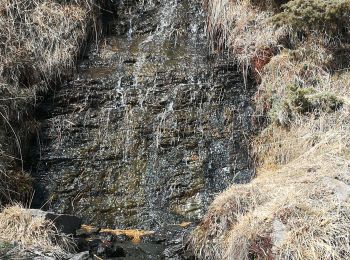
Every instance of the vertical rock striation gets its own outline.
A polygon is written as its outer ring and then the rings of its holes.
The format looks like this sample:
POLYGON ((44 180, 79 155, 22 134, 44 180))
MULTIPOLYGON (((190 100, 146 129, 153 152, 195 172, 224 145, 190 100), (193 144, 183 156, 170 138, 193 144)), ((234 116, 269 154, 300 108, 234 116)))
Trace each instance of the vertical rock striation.
POLYGON ((245 84, 235 65, 226 60, 209 55, 204 28, 204 15, 200 1, 193 0, 139 1, 132 4, 119 0, 117 19, 107 19, 109 28, 115 32, 102 39, 97 47, 91 46, 73 79, 62 86, 42 104, 40 109, 42 128, 40 143, 37 147, 35 170, 33 174, 37 180, 37 200, 42 201, 50 200, 49 206, 58 212, 73 213, 83 217, 89 223, 107 226, 153 228, 166 223, 178 223, 185 220, 196 220, 202 217, 214 194, 223 190, 233 183, 249 181, 253 174, 247 138, 252 130, 250 119, 252 112, 250 98, 255 89, 245 84))

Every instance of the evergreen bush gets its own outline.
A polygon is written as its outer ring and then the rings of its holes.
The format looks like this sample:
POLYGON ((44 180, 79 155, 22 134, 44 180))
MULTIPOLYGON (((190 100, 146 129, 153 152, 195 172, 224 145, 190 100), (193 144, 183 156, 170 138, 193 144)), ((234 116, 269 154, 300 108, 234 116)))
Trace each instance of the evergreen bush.
POLYGON ((343 33, 348 31, 350 14, 350 1, 346 0, 294 0, 282 5, 283 11, 273 16, 272 21, 278 26, 287 25, 294 29, 307 31, 318 30, 336 33, 343 33))

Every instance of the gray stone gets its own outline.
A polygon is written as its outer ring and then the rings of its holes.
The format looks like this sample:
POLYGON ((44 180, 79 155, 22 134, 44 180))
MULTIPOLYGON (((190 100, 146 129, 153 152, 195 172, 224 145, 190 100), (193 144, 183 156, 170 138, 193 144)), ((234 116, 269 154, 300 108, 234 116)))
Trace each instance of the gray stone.
POLYGON ((48 220, 51 220, 55 225, 57 229, 66 234, 70 234, 75 235, 77 230, 81 227, 82 221, 81 219, 77 217, 72 215, 62 214, 58 214, 51 212, 47 212, 42 210, 36 209, 28 209, 34 217, 35 216, 36 216, 44 218, 48 220))
POLYGON ((274 219, 273 224, 273 231, 272 235, 273 243, 273 249, 271 250, 276 251, 282 245, 286 238, 287 233, 287 229, 285 225, 278 219, 274 219))
POLYGON ((38 257, 34 257, 33 260, 55 260, 55 258, 54 257, 42 256, 36 256, 38 257))
POLYGON ((89 253, 87 250, 86 252, 82 252, 75 255, 68 260, 88 260, 89 258, 89 253))
POLYGON ((334 195, 336 199, 340 202, 344 202, 347 201, 350 195, 350 186, 344 182, 343 181, 328 177, 325 177, 323 180, 324 184, 334 192, 334 195))

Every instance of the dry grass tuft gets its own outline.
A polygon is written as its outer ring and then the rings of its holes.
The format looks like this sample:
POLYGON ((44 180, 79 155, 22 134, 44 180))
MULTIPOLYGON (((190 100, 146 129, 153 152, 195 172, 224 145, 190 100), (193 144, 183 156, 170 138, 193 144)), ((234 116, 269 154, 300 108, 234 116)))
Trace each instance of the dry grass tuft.
POLYGON ((273 11, 265 10, 261 10, 255 6, 248 0, 239 0, 235 1, 223 0, 207 0, 206 3, 208 14, 207 30, 209 35, 209 38, 212 42, 212 46, 223 48, 229 47, 233 57, 242 67, 246 73, 254 61, 269 59, 279 46, 279 42, 286 37, 286 32, 283 27, 276 29, 269 21, 273 11))
POLYGON ((287 125, 300 116, 307 113, 312 114, 323 112, 332 112, 340 108, 344 103, 348 103, 349 97, 348 93, 349 85, 339 81, 349 81, 349 74, 346 70, 338 71, 333 68, 337 58, 332 51, 340 47, 327 40, 322 38, 323 35, 313 35, 310 41, 299 43, 300 46, 296 49, 285 49, 271 59, 261 72, 262 80, 255 97, 255 101, 257 108, 257 113, 262 114, 267 113, 271 122, 276 122, 282 125, 287 125))
POLYGON ((349 107, 334 114, 328 114, 318 118, 304 118, 303 122, 294 123, 290 131, 279 127, 267 130, 265 142, 255 146, 262 159, 257 178, 249 184, 243 185, 235 185, 222 194, 214 201, 205 217, 193 235, 192 244, 198 257, 204 259, 348 259, 350 255, 350 236, 348 231, 350 227, 350 148, 350 140, 349 107))
POLYGON ((41 217, 34 216, 26 209, 19 205, 15 205, 4 208, 0 214, 0 242, 15 245, 15 247, 10 251, 6 253, 3 257, 10 257, 14 255, 17 257, 30 255, 31 253, 40 252, 41 254, 54 256, 57 260, 69 255, 69 251, 73 249, 74 244, 72 238, 59 232, 51 221, 46 220, 41 217))
POLYGON ((87 35, 94 11, 91 0, 58 1, 52 0, 0 0, 0 205, 2 200, 17 199, 24 189, 11 185, 17 177, 22 180, 29 179, 23 169, 23 156, 22 149, 25 148, 26 138, 34 133, 24 126, 26 118, 36 103, 39 95, 47 91, 52 84, 70 71, 75 63, 76 58, 87 35), (16 168, 17 175, 13 177, 10 168, 16 168), (18 174, 21 167, 22 174, 18 174))
POLYGON ((49 82, 61 75, 74 64, 74 58, 79 49, 86 34, 88 18, 88 11, 80 6, 73 4, 60 4, 51 0, 38 0, 34 1, 24 0, 0 0, 0 73, 0 90, 2 94, 1 105, 2 110, 19 109, 29 100, 35 100, 36 91, 46 89, 49 82))
POLYGON ((279 8, 282 1, 265 1, 261 4, 244 0, 230 1, 209 0, 209 28, 213 41, 217 36, 231 49, 239 62, 245 61, 259 76, 257 81, 258 89, 255 99, 257 115, 267 117, 267 126, 252 142, 253 151, 257 160, 257 177, 250 184, 235 185, 216 198, 205 217, 192 235, 191 245, 200 259, 350 259, 350 161, 350 100, 349 43, 344 35, 348 34, 348 28, 337 27, 335 31, 332 26, 348 16, 348 8, 337 8, 349 3, 342 0, 338 1, 318 0, 310 1, 290 0, 287 9, 279 8), (330 25, 325 23, 309 24, 297 28, 292 24, 276 27, 271 18, 287 18, 292 15, 292 22, 303 22, 294 12, 301 11, 306 15, 310 14, 320 17, 326 15, 330 25), (267 59, 259 57, 259 51, 278 48, 267 59), (334 20, 334 16, 326 14, 331 9, 343 14, 334 20), (244 6, 248 11, 243 14, 234 12, 244 6), (249 19, 254 12, 264 19, 249 19), (327 9, 311 10, 327 4, 327 9), (302 5, 308 5, 308 10, 302 10, 302 5), (224 29, 224 34, 217 33, 224 29))

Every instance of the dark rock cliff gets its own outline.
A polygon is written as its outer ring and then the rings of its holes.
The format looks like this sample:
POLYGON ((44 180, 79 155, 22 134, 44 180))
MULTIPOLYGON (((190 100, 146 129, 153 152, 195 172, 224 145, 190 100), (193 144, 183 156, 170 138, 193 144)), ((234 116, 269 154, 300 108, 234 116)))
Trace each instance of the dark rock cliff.
POLYGON ((252 131, 250 120, 251 112, 250 99, 255 89, 246 85, 236 66, 224 59, 210 55, 205 36, 204 14, 199 0, 170 1, 119 1, 116 18, 106 17, 104 21, 110 34, 99 42, 98 47, 92 44, 73 79, 64 84, 42 103, 38 112, 41 129, 40 141, 36 146, 33 174, 36 179, 36 202, 43 203, 49 200, 46 205, 58 212, 72 213, 82 217, 86 222, 101 226, 135 227, 152 229, 165 223, 178 223, 185 220, 197 220, 202 217, 213 196, 235 182, 248 182, 253 174, 247 139, 252 131))

